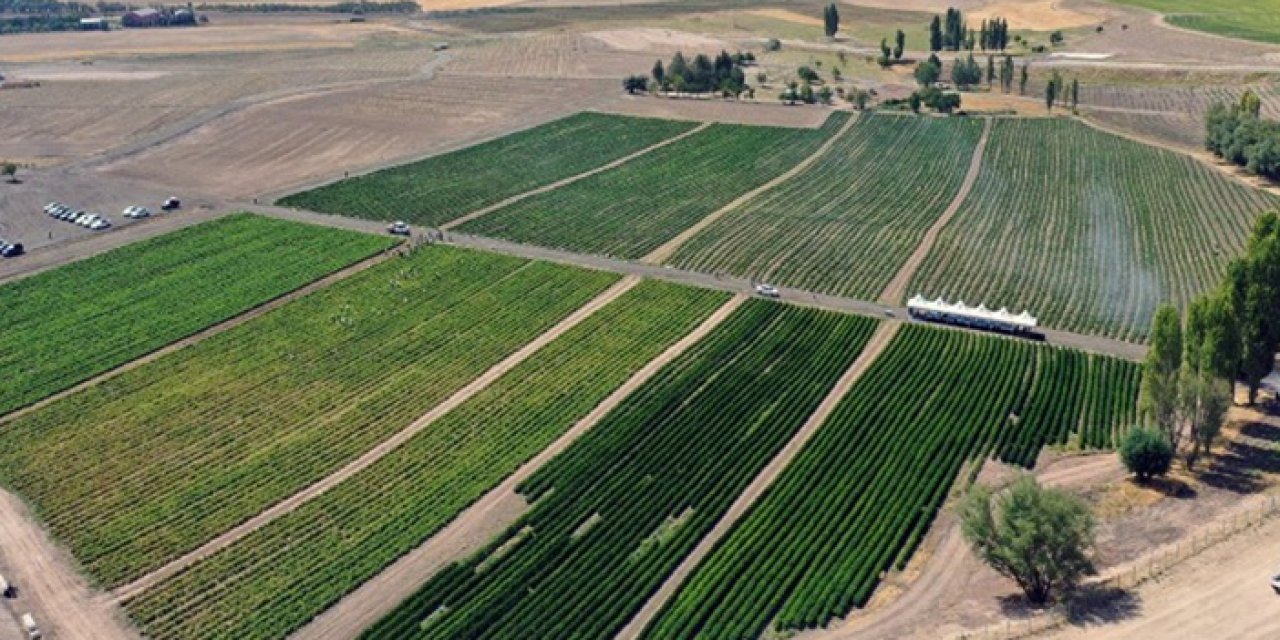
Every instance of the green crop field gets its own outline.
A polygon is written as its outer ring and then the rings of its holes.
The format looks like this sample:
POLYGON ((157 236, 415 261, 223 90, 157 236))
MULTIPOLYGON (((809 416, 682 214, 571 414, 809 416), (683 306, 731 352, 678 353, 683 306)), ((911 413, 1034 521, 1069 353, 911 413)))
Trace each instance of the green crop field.
POLYGON ((522 201, 466 223, 459 229, 464 232, 550 247, 630 258, 642 257, 693 224, 743 194, 796 166, 848 120, 848 113, 834 113, 820 129, 794 129, 720 124, 619 167, 522 201))
POLYGON ((618 631, 801 425, 856 356, 872 332, 873 320, 753 300, 608 415, 597 427, 539 471, 520 488, 534 508, 477 556, 442 570, 417 593, 364 635, 369 638, 438 637, 528 638, 609 637, 618 631))
POLYGON ((132 580, 310 484, 387 438, 616 281, 614 275, 442 247, 431 247, 379 265, 247 323, 52 404, 10 423, 0 444, 0 481, 24 497, 95 581, 111 587, 132 580))
POLYGON ((1119 3, 1141 7, 1165 14, 1166 21, 1176 26, 1229 37, 1271 43, 1280 43, 1280 14, 1274 0, 1113 0, 1119 3))
POLYGON ((965 465, 992 454, 1030 465, 1044 443, 1065 441, 1071 432, 1104 447, 1110 445, 1112 432, 1135 418, 1138 368, 1135 364, 1021 342, 908 325, 838 406, 834 413, 765 495, 690 576, 644 634, 651 638, 756 638, 772 624, 783 630, 822 626, 867 601, 885 570, 904 567, 965 465))
POLYGON ((554 122, 451 153, 349 179, 280 199, 281 205, 375 220, 402 220, 414 224, 437 226, 501 200, 601 166, 695 127, 692 122, 618 116, 592 113, 581 113, 554 122))
POLYGON ((128 604, 128 610, 150 637, 179 638, 209 637, 262 638, 283 637, 433 534, 458 513, 577 422, 638 369, 692 329, 728 298, 727 294, 647 281, 584 321, 374 465, 303 506, 128 604), (278 587, 282 582, 290 586, 284 593, 278 587))
POLYGON ((669 260, 674 266, 713 273, 724 273, 830 294, 875 299, 919 243, 924 233, 957 194, 983 127, 979 120, 875 116, 864 116, 821 159, 800 174, 722 218, 691 239, 669 260))
POLYGON ((1219 281, 1228 261, 1239 252, 1258 212, 1280 204, 1280 200, 1237 183, 1185 156, 1127 141, 1069 120, 997 119, 977 183, 955 218, 946 227, 906 293, 1029 312, 1051 327, 1136 341, 1144 341, 1155 307, 1165 299, 1181 306, 1219 281))
POLYGON ((0 287, 0 370, 4 371, 4 383, 0 385, 0 414, 9 413, 279 296, 391 246, 390 239, 281 221, 243 214, 209 222, 115 250, 0 287))

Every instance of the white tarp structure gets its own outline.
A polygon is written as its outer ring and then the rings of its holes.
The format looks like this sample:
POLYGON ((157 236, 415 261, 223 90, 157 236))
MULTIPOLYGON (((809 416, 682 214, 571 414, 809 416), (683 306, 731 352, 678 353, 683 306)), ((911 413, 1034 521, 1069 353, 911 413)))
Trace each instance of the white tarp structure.
POLYGON ((908 312, 914 317, 972 327, 1018 333, 1034 332, 1038 324, 1037 319, 1025 311, 1016 315, 1005 308, 990 310, 983 305, 971 307, 962 302, 949 303, 941 298, 929 300, 918 294, 907 302, 908 312))

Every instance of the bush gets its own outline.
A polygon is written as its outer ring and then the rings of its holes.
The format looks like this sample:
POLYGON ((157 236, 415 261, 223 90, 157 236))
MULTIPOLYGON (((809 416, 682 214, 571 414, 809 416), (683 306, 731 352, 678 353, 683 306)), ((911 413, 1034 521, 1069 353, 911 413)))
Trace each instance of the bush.
POLYGON ((1094 542, 1095 522, 1087 506, 1079 499, 1063 491, 1039 486, 1033 477, 1026 475, 1017 480, 1007 491, 997 494, 983 486, 976 486, 961 505, 962 532, 978 556, 999 573, 1016 581, 1033 604, 1046 604, 1055 592, 1070 589, 1084 576, 1094 572, 1088 553, 1094 542))
POLYGON ((782 47, 780 40, 774 38, 770 38, 767 42, 765 46, 766 51, 779 51, 782 47))
POLYGON ((1169 471, 1174 455, 1173 450, 1166 438, 1157 428, 1135 427, 1128 432, 1120 444, 1119 454, 1124 465, 1130 472, 1135 474, 1140 482, 1145 482, 1154 476, 1163 475, 1169 471))

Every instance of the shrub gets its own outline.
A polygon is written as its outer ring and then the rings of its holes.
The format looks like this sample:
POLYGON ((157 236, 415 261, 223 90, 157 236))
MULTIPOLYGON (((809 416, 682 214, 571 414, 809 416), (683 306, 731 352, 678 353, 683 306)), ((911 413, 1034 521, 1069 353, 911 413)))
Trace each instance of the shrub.
POLYGON ((1129 431, 1120 444, 1119 454, 1124 465, 1130 472, 1135 474, 1140 482, 1145 482, 1154 476, 1163 475, 1169 471, 1174 455, 1173 449, 1162 433, 1156 428, 1136 427, 1129 431))

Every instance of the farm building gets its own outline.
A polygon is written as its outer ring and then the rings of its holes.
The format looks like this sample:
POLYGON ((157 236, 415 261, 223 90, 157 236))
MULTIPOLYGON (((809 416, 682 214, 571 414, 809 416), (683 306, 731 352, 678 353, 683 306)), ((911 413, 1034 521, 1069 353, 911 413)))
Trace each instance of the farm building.
POLYGON ((929 300, 918 294, 908 301, 907 305, 910 316, 922 319, 976 328, 1014 333, 1029 333, 1034 331, 1038 324, 1037 319, 1026 311, 1016 315, 1004 308, 997 310, 989 310, 983 304, 973 308, 961 301, 953 304, 941 299, 929 300))
POLYGON ((82 18, 79 22, 79 29, 87 31, 96 30, 105 31, 109 30, 109 24, 106 18, 97 17, 99 18, 82 18))

